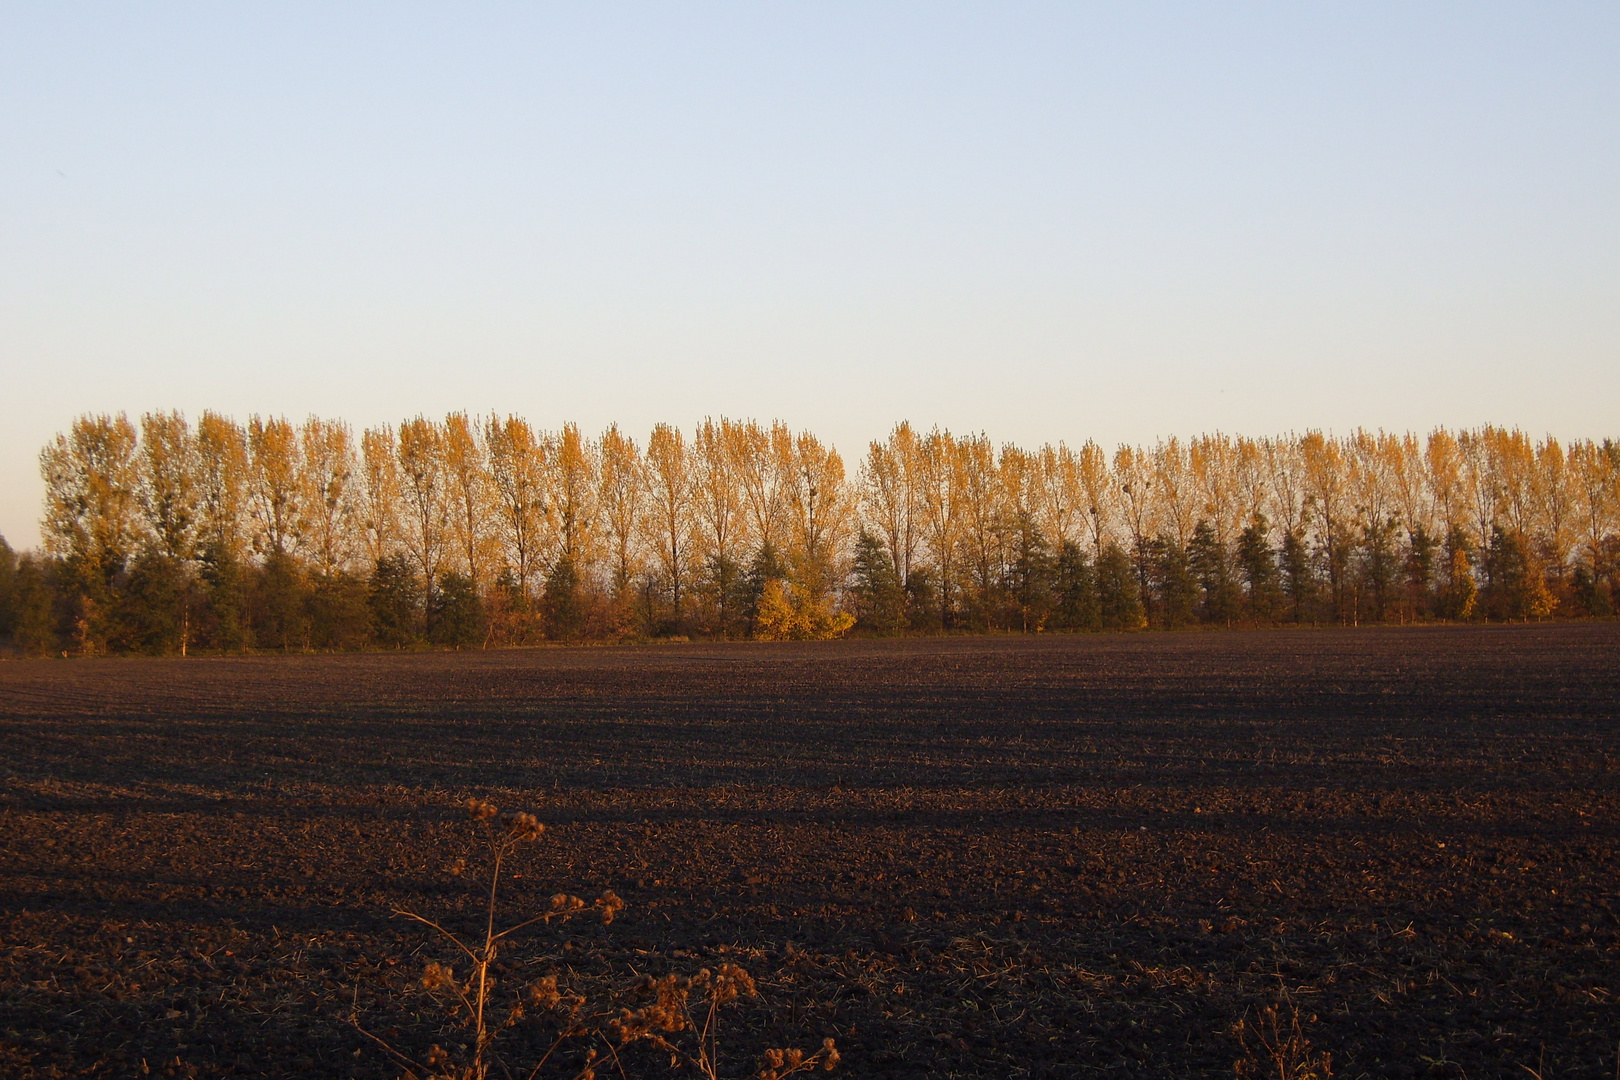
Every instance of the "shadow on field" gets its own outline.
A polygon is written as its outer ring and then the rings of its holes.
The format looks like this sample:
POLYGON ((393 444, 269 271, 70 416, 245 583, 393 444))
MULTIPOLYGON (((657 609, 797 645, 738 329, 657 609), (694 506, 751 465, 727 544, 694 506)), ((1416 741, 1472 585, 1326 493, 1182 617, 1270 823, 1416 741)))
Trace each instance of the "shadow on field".
POLYGON ((564 969, 589 982, 738 961, 758 976, 762 993, 728 1033, 730 1074, 747 1075, 759 1048, 836 1036, 850 1076, 1228 1076, 1239 1050, 1231 1025, 1285 993, 1315 1019, 1307 1031, 1341 1076, 1368 1076, 1615 1075, 1615 882, 1620 874, 1620 624, 513 651, 490 653, 0 663, 0 1072, 8 1076, 395 1075, 342 1021, 351 1006, 417 1049, 460 1035, 425 1007, 416 984, 436 945, 387 912, 401 905, 465 918, 469 884, 449 870, 467 848, 458 802, 473 792, 539 815, 551 828, 510 884, 514 910, 543 908, 552 892, 615 889, 630 905, 613 927, 539 935, 512 953, 509 977, 564 969))

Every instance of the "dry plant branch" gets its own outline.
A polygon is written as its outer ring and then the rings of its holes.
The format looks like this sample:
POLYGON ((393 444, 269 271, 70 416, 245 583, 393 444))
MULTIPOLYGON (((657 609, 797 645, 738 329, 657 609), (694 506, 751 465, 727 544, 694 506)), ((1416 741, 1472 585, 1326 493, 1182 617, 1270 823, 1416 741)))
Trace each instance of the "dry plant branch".
MULTIPOLYGON (((360 1024, 356 1005, 349 1022, 404 1071, 404 1080, 486 1080, 495 1067, 504 1078, 535 1080, 563 1046, 574 1040, 601 1041, 621 1078, 628 1076, 618 1050, 641 1041, 669 1054, 671 1067, 688 1066, 706 1080, 720 1080, 719 1044, 721 1008, 757 994, 754 980, 742 967, 728 962, 690 976, 643 977, 624 991, 625 998, 651 1001, 638 1008, 620 1008, 617 1014, 591 1009, 585 996, 561 989, 555 973, 536 980, 498 1016, 493 969, 504 941, 521 930, 593 913, 608 925, 625 904, 610 890, 591 903, 562 892, 551 897, 548 910, 498 929, 499 886, 504 865, 520 846, 538 840, 546 829, 533 815, 520 813, 503 816, 489 802, 471 798, 464 804, 488 860, 488 878, 481 879, 483 940, 467 940, 435 920, 409 909, 395 909, 394 914, 422 924, 460 952, 471 965, 467 978, 459 978, 452 965, 428 962, 420 986, 443 1002, 450 1016, 469 1028, 473 1039, 469 1053, 460 1057, 435 1044, 421 1063, 360 1024), (532 1013, 548 1014, 557 1030, 549 1046, 526 1073, 516 1073, 495 1055, 494 1045, 501 1034, 532 1013)), ((818 1050, 766 1049, 755 1076, 760 1080, 780 1080, 796 1073, 834 1069, 841 1060, 833 1039, 827 1037, 818 1050)), ((596 1080, 601 1052, 590 1046, 572 1080, 596 1080)), ((466 862, 459 859, 452 872, 465 872, 466 862)))
MULTIPOLYGON (((644 1041, 669 1054, 671 1067, 684 1065, 708 1080, 720 1080, 719 1037, 721 1008, 738 1000, 758 996, 753 978, 741 966, 726 962, 716 972, 706 968, 689 977, 674 975, 644 977, 629 990, 632 995, 653 1000, 637 1009, 625 1008, 608 1025, 609 1036, 621 1047, 644 1041)), ((820 1049, 810 1054, 798 1049, 767 1049, 756 1076, 761 1080, 779 1080, 794 1073, 834 1069, 841 1060, 833 1039, 827 1038, 820 1049)))
MULTIPOLYGON (((502 867, 520 846, 539 840, 546 829, 533 815, 522 813, 501 816, 494 804, 471 798, 464 804, 488 859, 488 878, 480 882, 485 892, 482 940, 467 941, 437 921, 409 909, 396 909, 393 914, 423 924, 467 958, 471 973, 464 979, 458 977, 452 965, 428 962, 420 986, 446 1003, 449 1014, 472 1030, 471 1054, 464 1061, 435 1044, 422 1064, 363 1027, 355 1014, 350 1022, 405 1071, 406 1080, 486 1080, 495 1061, 493 1045, 501 1034, 518 1023, 533 1009, 551 1013, 557 1025, 556 1039, 527 1075, 533 1079, 567 1041, 594 1036, 598 1030, 586 1015, 587 1001, 581 996, 560 992, 554 975, 529 985, 525 996, 506 1005, 504 1016, 495 1017, 493 968, 505 940, 526 927, 562 922, 587 913, 598 915, 608 925, 625 904, 609 889, 592 904, 563 892, 550 897, 550 909, 502 929, 496 929, 502 867)), ((575 1080, 593 1080, 599 1053, 592 1048, 575 1080)), ((452 869, 458 873, 465 869, 464 859, 452 869)), ((503 1064, 502 1073, 512 1075, 503 1064)))
MULTIPOLYGON (((1283 1002, 1289 1014, 1285 1021, 1277 1004, 1260 1009, 1257 1019, 1251 1019, 1246 1013, 1233 1028, 1245 1055, 1234 1064, 1235 1075, 1240 1078, 1287 1080, 1328 1080, 1332 1077, 1331 1054, 1314 1052, 1305 1033, 1298 1008, 1285 994, 1283 1002)), ((1316 1018, 1313 1014, 1306 1022, 1314 1022, 1316 1018)))

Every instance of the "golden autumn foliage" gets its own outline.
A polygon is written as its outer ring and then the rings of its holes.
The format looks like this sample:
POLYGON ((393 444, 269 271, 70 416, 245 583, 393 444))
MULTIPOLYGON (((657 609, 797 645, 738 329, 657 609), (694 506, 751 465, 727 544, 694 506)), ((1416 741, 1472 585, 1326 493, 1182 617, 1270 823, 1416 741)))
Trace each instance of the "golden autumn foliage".
POLYGON ((789 582, 779 578, 771 578, 764 583, 758 603, 754 635, 757 639, 777 641, 798 640, 827 640, 842 636, 855 624, 855 618, 849 612, 834 610, 826 600, 800 595, 789 582))
POLYGON ((1620 563, 1620 444, 1533 438, 1515 429, 1244 438, 1215 434, 1105 450, 1092 441, 1027 449, 902 423, 868 446, 852 477, 835 448, 783 424, 707 418, 690 433, 659 423, 643 445, 613 427, 594 439, 571 424, 546 432, 515 416, 416 418, 355 433, 343 421, 250 416, 244 424, 207 412, 194 425, 174 413, 83 417, 42 451, 45 551, 37 557, 55 589, 55 628, 29 637, 68 651, 350 647, 425 643, 458 646, 685 635, 811 640, 863 628, 872 632, 1024 631, 1310 622, 1349 623, 1435 619, 1529 619, 1611 613, 1620 563))

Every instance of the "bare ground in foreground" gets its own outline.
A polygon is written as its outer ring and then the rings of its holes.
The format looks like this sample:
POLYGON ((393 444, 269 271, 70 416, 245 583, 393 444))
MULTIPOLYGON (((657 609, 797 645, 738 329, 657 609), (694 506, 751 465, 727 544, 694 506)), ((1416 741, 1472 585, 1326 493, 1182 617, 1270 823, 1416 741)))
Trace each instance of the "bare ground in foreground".
MULTIPOLYGON (((451 958, 390 908, 466 912, 467 883, 448 871, 468 832, 454 804, 473 793, 551 825, 512 881, 514 911, 555 893, 615 889, 630 905, 615 924, 537 934, 506 960, 508 980, 557 969, 587 983, 737 960, 758 976, 762 996, 734 1014, 724 1042, 732 1075, 749 1075, 760 1048, 836 1036, 851 1077, 1230 1076, 1239 1017, 1288 993, 1339 1077, 1468 1076, 1614 1077, 1620 1025, 1620 928, 1614 908, 1620 860, 1620 624, 997 638, 372 655, 0 663, 0 1076, 397 1076, 343 1020, 351 1008, 411 1050, 458 1039, 415 987, 425 960, 451 958)), ((641 1075, 663 1075, 657 1059, 639 1056, 641 1075)))

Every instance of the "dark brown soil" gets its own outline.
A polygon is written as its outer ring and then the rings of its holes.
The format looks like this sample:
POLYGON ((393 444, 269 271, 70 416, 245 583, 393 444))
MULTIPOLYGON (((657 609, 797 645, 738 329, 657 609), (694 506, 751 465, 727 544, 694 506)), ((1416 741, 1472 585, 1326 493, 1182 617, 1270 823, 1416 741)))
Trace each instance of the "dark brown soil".
MULTIPOLYGON (((467 883, 447 870, 469 833, 456 804, 473 793, 551 824, 511 884, 514 914, 561 889, 587 896, 611 886, 631 905, 615 924, 538 933, 506 962, 515 975, 555 969, 589 983, 737 960, 759 977, 761 998, 735 1012, 724 1039, 730 1075, 749 1075, 760 1048, 836 1036, 850 1077, 1231 1076, 1236 1020, 1287 993, 1339 1077, 1468 1076, 1615 1077, 1620 995, 1620 624, 972 639, 182 660, 0 663, 0 1076, 397 1076, 343 1020, 351 1008, 411 1051, 462 1039, 414 988, 425 960, 452 958, 389 909, 404 904, 469 925, 467 883)), ((657 1058, 638 1056, 640 1075, 663 1075, 657 1058)))

